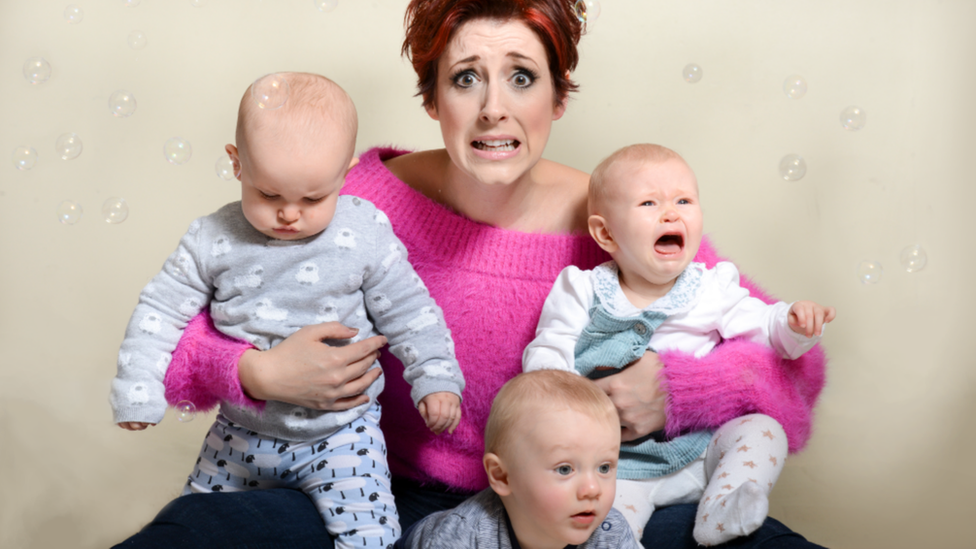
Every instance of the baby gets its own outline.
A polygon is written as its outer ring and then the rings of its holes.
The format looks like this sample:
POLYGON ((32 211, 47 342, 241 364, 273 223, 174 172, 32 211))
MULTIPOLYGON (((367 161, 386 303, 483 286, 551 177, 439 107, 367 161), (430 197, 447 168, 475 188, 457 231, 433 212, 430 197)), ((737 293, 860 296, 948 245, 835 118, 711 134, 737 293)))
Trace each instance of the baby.
MULTIPOLYGON (((260 108, 247 89, 239 107, 236 143, 226 147, 241 185, 243 198, 193 222, 162 270, 142 291, 119 352, 118 372, 110 396, 115 422, 124 429, 140 430, 160 422, 166 409, 163 381, 171 355, 188 321, 208 305, 217 329, 266 351, 305 325, 335 320, 358 331, 352 342, 382 333, 404 365, 415 404, 433 432, 453 431, 460 419, 460 396, 464 383, 453 352, 453 343, 440 311, 408 262, 403 244, 394 236, 387 216, 364 199, 339 195, 347 173, 359 160, 353 157, 358 122, 353 102, 337 84, 317 74, 285 73, 291 96, 277 111, 260 108)), ((387 546, 398 536, 398 518, 390 491, 384 437, 379 429, 380 407, 376 400, 385 383, 382 375, 365 391, 370 402, 343 412, 327 412, 269 400, 260 414, 223 402, 183 493, 287 487, 303 490, 314 502, 340 547, 387 546)))
MULTIPOLYGON (((614 259, 588 272, 569 266, 560 273, 544 305, 535 340, 524 350, 524 370, 561 369, 596 378, 614 372, 640 358, 645 351, 679 350, 702 357, 724 338, 741 337, 771 345, 785 358, 795 359, 818 343, 824 324, 834 319, 834 309, 808 301, 767 305, 740 286, 736 266, 723 261, 711 269, 694 262, 703 234, 696 177, 681 156, 662 146, 642 144, 622 148, 603 161, 591 175, 588 226, 593 239, 614 259)), ((638 537, 656 507, 700 501, 693 535, 701 545, 715 545, 757 530, 768 514, 768 495, 781 472, 787 452, 786 435, 777 420, 757 413, 723 424, 715 433, 698 432, 667 439, 660 432, 622 446, 615 508, 622 511, 638 537)))
POLYGON ((484 464, 491 488, 479 493, 455 508, 430 515, 407 530, 395 546, 402 549, 477 548, 561 549, 568 546, 577 546, 582 549, 640 549, 624 519, 613 507, 620 434, 619 421, 612 402, 594 383, 578 375, 551 370, 522 373, 506 383, 494 399, 486 427, 484 464))

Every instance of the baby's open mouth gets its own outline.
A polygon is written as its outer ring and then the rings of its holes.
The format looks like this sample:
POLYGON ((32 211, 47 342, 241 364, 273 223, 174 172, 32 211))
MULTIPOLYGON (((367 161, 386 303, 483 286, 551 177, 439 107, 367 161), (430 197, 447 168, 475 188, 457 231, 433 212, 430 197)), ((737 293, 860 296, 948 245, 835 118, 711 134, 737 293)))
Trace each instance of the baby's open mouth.
POLYGON ((684 240, 682 234, 665 234, 656 241, 654 248, 658 253, 667 254, 675 254, 680 252, 683 248, 684 244, 684 240))
POLYGON ((473 141, 472 146, 477 149, 492 152, 499 152, 512 151, 516 149, 520 143, 516 140, 489 140, 485 141, 473 141))

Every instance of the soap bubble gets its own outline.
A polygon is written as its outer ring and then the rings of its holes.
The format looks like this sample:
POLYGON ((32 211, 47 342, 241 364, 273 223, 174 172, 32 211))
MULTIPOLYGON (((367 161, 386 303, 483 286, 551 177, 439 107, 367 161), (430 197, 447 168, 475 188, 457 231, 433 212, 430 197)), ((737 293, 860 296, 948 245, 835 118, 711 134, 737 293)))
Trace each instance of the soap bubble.
POLYGON ((181 422, 190 422, 195 418, 196 412, 196 407, 191 401, 187 400, 182 400, 176 404, 177 420, 181 422))
POLYGON ((124 5, 127 7, 135 7, 139 5, 141 1, 142 0, 122 0, 124 5))
POLYGON ((801 99, 807 92, 807 83, 804 78, 798 75, 791 75, 784 81, 783 88, 787 96, 792 99, 801 99))
POLYGON ((64 160, 70 160, 76 158, 82 153, 83 147, 82 141, 78 135, 73 133, 65 133, 57 138, 55 146, 55 151, 58 156, 64 160))
POLYGON ((574 12, 581 23, 587 24, 591 24, 597 20, 601 12, 601 6, 599 0, 576 0, 574 7, 574 12))
POLYGON ((900 261, 905 270, 910 273, 916 272, 921 270, 927 265, 927 253, 918 245, 912 245, 903 249, 900 255, 900 261))
POLYGON ((26 79, 32 84, 40 84, 45 82, 50 78, 52 71, 50 64, 42 57, 34 57, 28 59, 25 63, 23 69, 23 73, 26 79))
POLYGON ((805 160, 799 155, 795 154, 788 154, 781 159, 779 166, 779 171, 782 178, 787 181, 796 181, 804 177, 807 168, 805 160))
POLYGON ((205 4, 205 0, 190 0, 190 2, 191 6, 196 7, 201 7, 205 4))
POLYGON ((684 67, 682 71, 682 75, 686 82, 691 83, 696 83, 701 80, 703 74, 701 67, 694 63, 690 63, 684 67))
POLYGON ((82 218, 83 211, 80 205, 69 200, 65 200, 59 204, 56 212, 59 220, 63 224, 72 225, 78 222, 82 218))
POLYGON ((111 111, 116 117, 124 118, 132 115, 136 109, 136 101, 133 94, 124 90, 117 90, 110 96, 108 104, 111 111))
POLYGON ((175 165, 180 165, 184 164, 190 160, 192 153, 192 148, 190 143, 178 137, 173 137, 166 141, 164 145, 164 155, 167 161, 175 165))
POLYGON ((102 215, 104 220, 110 224, 119 224, 126 220, 129 212, 128 204, 124 199, 117 197, 110 197, 102 204, 102 215))
POLYGON ((875 261, 865 260, 858 265, 857 272, 858 279, 864 284, 877 284, 881 278, 883 270, 881 264, 875 261))
POLYGON ((138 30, 134 30, 127 36, 127 42, 130 48, 138 50, 146 47, 147 43, 147 38, 144 32, 138 30))
POLYGON ((289 92, 289 85, 282 75, 278 74, 270 74, 260 78, 253 83, 251 90, 252 98, 256 101, 258 106, 263 109, 274 110, 282 107, 288 98, 289 92))
POLYGON ((332 11, 336 8, 338 4, 338 0, 313 0, 313 3, 319 11, 327 13, 332 11))
POLYGON ((83 10, 76 5, 72 4, 67 6, 64 11, 64 16, 66 20, 70 23, 75 24, 79 23, 83 20, 84 14, 83 10))
POLYGON ((215 166, 216 173, 222 180, 230 180, 234 179, 236 175, 234 169, 233 163, 229 155, 223 155, 217 159, 215 166))
POLYGON ((30 147, 19 147, 13 150, 12 159, 15 166, 16 167, 21 170, 28 170, 34 167, 38 156, 36 150, 30 147))
POLYGON ((858 107, 854 106, 849 106, 842 111, 840 115, 840 121, 845 130, 856 131, 864 127, 866 120, 866 113, 858 107))

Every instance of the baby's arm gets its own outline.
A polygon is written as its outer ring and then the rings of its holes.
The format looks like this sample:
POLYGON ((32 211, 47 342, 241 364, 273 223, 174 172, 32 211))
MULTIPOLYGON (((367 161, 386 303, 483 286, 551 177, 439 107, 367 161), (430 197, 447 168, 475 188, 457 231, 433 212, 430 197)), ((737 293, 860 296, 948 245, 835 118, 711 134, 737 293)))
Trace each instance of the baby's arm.
POLYGON ((589 321, 589 310, 592 305, 593 291, 590 273, 570 265, 561 271, 545 301, 537 328, 535 338, 525 349, 523 355, 523 371, 531 371, 545 369, 554 369, 575 372, 575 349, 579 336, 589 321))
POLYGON ((792 331, 798 334, 804 335, 809 338, 814 335, 822 336, 823 325, 832 321, 836 317, 834 307, 826 307, 811 301, 798 301, 793 303, 789 310, 788 321, 789 326, 792 331))
MULTIPOLYGON (((110 396, 115 423, 128 430, 141 430, 160 421, 165 413, 166 405, 163 382, 173 351, 189 319, 198 313, 209 301, 210 287, 202 280, 195 255, 197 233, 192 229, 182 239, 177 249, 167 260, 162 271, 143 289, 126 331, 126 335, 120 347, 117 375, 113 381, 110 396)), ((194 222, 194 226, 199 230, 199 222, 194 222)))
MULTIPOLYGON (((427 289, 408 261, 406 249, 393 232, 387 222, 377 222, 375 226, 375 250, 363 284, 366 306, 377 329, 389 340, 390 350, 404 365, 404 378, 412 386, 411 397, 430 429, 436 433, 444 431, 453 432, 461 419, 460 398, 465 383, 454 353, 454 345, 441 310, 430 296, 427 289)), ((386 220, 384 216, 377 216, 379 220, 386 220)))

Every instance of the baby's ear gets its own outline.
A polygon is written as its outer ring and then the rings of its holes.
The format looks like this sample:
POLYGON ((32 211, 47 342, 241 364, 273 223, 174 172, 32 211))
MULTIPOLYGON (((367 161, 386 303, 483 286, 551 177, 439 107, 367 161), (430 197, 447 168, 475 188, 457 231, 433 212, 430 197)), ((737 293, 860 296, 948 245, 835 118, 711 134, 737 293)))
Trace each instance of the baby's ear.
POLYGON ((488 477, 489 483, 494 492, 500 496, 508 496, 511 492, 507 471, 501 458, 497 455, 493 453, 486 453, 483 458, 483 464, 488 477))
POLYGON ((225 151, 231 159, 233 167, 234 175, 240 181, 242 171, 241 166, 241 162, 239 156, 239 152, 236 146, 232 144, 226 144, 225 151))
POLYGON ((592 237, 600 247, 609 253, 615 252, 618 248, 617 244, 614 240, 606 221, 602 216, 595 214, 588 217, 588 228, 592 237))

